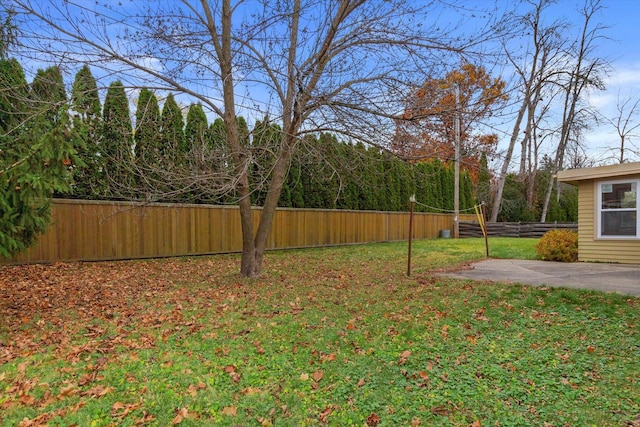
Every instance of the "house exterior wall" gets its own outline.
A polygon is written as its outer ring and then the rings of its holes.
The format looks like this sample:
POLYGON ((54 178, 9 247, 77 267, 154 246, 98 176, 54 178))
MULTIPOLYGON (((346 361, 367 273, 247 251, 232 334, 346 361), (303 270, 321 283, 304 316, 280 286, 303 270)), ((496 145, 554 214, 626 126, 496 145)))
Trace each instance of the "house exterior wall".
MULTIPOLYGON (((640 239, 624 239, 598 238, 596 225, 598 208, 597 203, 597 186, 599 182, 608 181, 608 179, 585 179, 577 182, 579 194, 578 206, 579 214, 578 226, 579 240, 579 261, 623 263, 640 264, 640 239)), ((640 175, 628 175, 622 178, 637 179, 640 175)))

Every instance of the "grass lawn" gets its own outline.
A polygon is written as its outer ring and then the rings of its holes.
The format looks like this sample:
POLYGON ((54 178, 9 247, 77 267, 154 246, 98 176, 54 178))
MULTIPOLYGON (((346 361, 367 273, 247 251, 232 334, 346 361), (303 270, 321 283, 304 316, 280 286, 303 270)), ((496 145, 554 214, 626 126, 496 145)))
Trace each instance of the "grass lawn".
MULTIPOLYGON (((484 256, 484 241, 480 239, 414 241, 412 277, 406 277, 406 242, 268 253, 263 278, 252 280, 238 278, 239 257, 235 255, 161 260, 0 267, 0 426, 226 425, 251 426, 634 426, 640 426, 640 335, 638 329, 640 299, 612 294, 437 278, 432 272, 455 267, 484 256)), ((492 257, 534 258, 535 239, 491 239, 492 257)))

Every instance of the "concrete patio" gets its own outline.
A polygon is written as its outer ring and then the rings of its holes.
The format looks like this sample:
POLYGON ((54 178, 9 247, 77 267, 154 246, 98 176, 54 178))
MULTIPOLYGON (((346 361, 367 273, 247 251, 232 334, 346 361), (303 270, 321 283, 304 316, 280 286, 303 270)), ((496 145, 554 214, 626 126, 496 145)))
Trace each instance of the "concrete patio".
POLYGON ((606 292, 616 292, 622 294, 634 296, 640 296, 640 265, 601 263, 587 263, 583 262, 569 263, 529 260, 489 259, 473 263, 470 269, 460 270, 455 272, 441 273, 442 276, 464 279, 479 280, 536 285, 590 289, 606 292))

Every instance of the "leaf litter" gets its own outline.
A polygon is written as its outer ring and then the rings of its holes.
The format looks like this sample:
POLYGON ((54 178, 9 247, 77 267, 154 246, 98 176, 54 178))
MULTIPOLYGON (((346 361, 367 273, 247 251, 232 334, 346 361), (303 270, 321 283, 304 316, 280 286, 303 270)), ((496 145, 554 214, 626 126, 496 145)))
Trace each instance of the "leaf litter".
MULTIPOLYGON (((569 389, 581 396, 583 419, 599 418, 601 426, 635 422, 640 411, 640 402, 616 398, 600 381, 607 372, 599 357, 615 362, 600 349, 611 349, 608 330, 593 329, 589 335, 573 333, 596 315, 588 310, 594 299, 571 310, 549 299, 553 291, 454 281, 435 279, 422 272, 416 279, 404 278, 401 258, 379 268, 325 251, 309 251, 268 257, 263 279, 241 280, 235 273, 237 258, 229 256, 163 260, 11 266, 0 267, 0 412, 14 413, 21 425, 42 425, 84 414, 91 406, 104 400, 104 424, 167 425, 191 422, 277 425, 279 420, 291 425, 309 418, 323 425, 339 425, 343 423, 411 425, 491 425, 501 420, 505 422, 561 425, 561 421, 576 418, 571 410, 562 409, 562 395, 569 389), (175 405, 163 409, 157 401, 165 394, 175 405), (153 365, 163 377, 156 378, 144 368, 153 365), (538 414, 558 412, 555 419, 544 419, 538 414), (609 409, 594 408, 604 397, 609 409), (111 383, 115 371, 125 383, 111 383), (211 343, 206 353, 197 349, 205 343, 211 343), (181 378, 184 385, 166 389, 181 378)), ((637 374, 627 354, 619 350, 616 363, 626 362, 626 371, 606 380, 630 395, 638 391, 637 383, 623 381, 637 374)), ((637 319, 620 310, 624 341, 620 349, 638 346, 637 319)), ((637 310, 638 300, 628 299, 626 305, 637 310)))

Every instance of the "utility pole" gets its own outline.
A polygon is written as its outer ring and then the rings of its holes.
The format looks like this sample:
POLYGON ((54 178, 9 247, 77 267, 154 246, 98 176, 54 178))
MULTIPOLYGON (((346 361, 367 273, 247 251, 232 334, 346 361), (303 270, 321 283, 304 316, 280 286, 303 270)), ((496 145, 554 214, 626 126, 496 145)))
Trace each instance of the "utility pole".
POLYGON ((456 82, 455 89, 455 100, 456 104, 454 121, 455 129, 455 147, 454 170, 454 237, 455 239, 459 238, 459 214, 460 208, 459 204, 460 200, 459 186, 460 176, 460 158, 461 130, 459 106, 459 87, 456 82))

